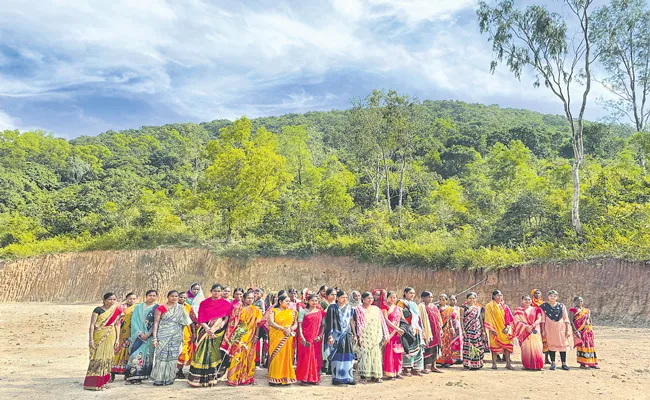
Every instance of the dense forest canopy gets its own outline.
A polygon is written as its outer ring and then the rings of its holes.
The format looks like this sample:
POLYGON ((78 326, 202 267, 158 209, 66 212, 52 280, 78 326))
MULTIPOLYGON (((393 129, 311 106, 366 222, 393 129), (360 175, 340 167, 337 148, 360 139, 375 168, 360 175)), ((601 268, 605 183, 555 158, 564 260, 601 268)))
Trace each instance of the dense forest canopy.
POLYGON ((276 117, 176 124, 83 136, 69 141, 41 132, 0 132, 0 259, 7 259, 61 251, 145 248, 164 245, 207 246, 230 256, 289 254, 299 256, 325 252, 387 263, 405 263, 435 268, 468 268, 495 267, 535 261, 610 255, 631 258, 647 258, 650 247, 650 180, 646 173, 646 160, 650 152, 650 134, 634 133, 624 126, 586 123, 584 136, 586 156, 581 194, 584 236, 578 236, 571 230, 571 136, 566 118, 527 111, 453 101, 420 101, 394 92, 374 92, 364 99, 357 99, 350 110, 285 115, 276 117))

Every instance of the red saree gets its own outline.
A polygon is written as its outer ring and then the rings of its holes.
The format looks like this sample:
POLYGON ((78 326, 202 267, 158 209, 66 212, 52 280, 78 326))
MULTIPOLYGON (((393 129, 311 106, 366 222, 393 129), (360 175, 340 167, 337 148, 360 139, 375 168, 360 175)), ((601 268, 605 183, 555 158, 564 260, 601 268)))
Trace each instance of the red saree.
POLYGON ((581 366, 594 367, 598 365, 593 330, 590 318, 590 310, 584 307, 579 310, 575 308, 571 308, 570 310, 574 315, 574 323, 580 336, 580 341, 575 340, 575 345, 577 352, 577 361, 581 366))
POLYGON ((521 352, 522 364, 525 369, 534 370, 539 370, 543 369, 544 364, 542 339, 540 333, 540 325, 542 318, 540 309, 532 306, 527 308, 519 307, 515 310, 514 319, 514 335, 518 340, 521 347, 521 352), (532 333, 533 329, 537 333, 532 333))
POLYGON ((322 342, 315 342, 316 337, 320 335, 321 326, 325 313, 323 310, 319 309, 315 312, 310 312, 310 310, 300 310, 299 322, 301 322, 302 335, 308 344, 307 346, 303 345, 301 338, 298 335, 298 351, 296 373, 296 379, 301 382, 316 383, 320 382, 321 370, 323 361, 322 356, 322 342))

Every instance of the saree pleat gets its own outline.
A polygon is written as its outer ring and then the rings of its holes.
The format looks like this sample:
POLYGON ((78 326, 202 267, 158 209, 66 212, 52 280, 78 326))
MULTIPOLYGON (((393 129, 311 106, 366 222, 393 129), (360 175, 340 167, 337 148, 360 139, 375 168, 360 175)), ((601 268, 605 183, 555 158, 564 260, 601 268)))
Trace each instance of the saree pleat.
POLYGON ((153 365, 154 351, 151 335, 145 342, 138 335, 150 333, 153 327, 154 317, 158 304, 147 306, 146 303, 140 303, 135 306, 131 319, 131 334, 130 339, 131 343, 129 360, 126 367, 125 374, 126 381, 140 381, 149 379, 153 365))
POLYGON ((481 312, 479 307, 467 308, 464 315, 463 323, 465 328, 465 334, 463 337, 463 366, 468 369, 479 369, 483 367, 483 361, 485 348, 485 344, 483 338, 482 333, 481 312))
POLYGON ((115 374, 124 374, 129 358, 130 337, 131 325, 131 319, 133 311, 135 308, 135 304, 125 309, 120 331, 118 342, 118 346, 115 352, 113 363, 110 371, 115 374))
POLYGON ((301 382, 316 383, 320 382, 322 363, 322 359, 321 342, 314 342, 320 331, 322 322, 325 313, 320 309, 314 312, 309 312, 309 310, 301 310, 299 320, 302 324, 302 334, 308 345, 304 345, 298 339, 298 349, 296 373, 296 379, 301 382))
POLYGON ((157 336, 158 344, 155 350, 155 357, 151 377, 154 381, 154 384, 164 385, 168 385, 174 382, 177 370, 177 365, 179 354, 183 345, 183 331, 185 327, 189 325, 191 321, 183 306, 179 304, 175 304, 166 311, 161 317, 159 322, 157 336))
POLYGON ((117 304, 102 313, 96 318, 93 340, 95 347, 90 349, 90 357, 89 364, 83 386, 86 390, 100 390, 110 381, 111 373, 111 367, 114 356, 114 347, 116 339, 116 334, 114 325, 119 319, 122 313, 117 304))
POLYGON ((593 328, 589 318, 590 310, 584 307, 579 311, 575 308, 570 309, 574 314, 574 323, 580 336, 580 343, 576 345, 577 355, 577 362, 581 365, 591 367, 598 366, 598 361, 595 346, 595 340, 593 332, 593 328))
POLYGON ((224 343, 228 342, 228 349, 231 360, 227 373, 227 384, 231 386, 246 385, 253 384, 255 380, 254 377, 255 367, 257 330, 259 324, 263 317, 261 310, 252 304, 251 306, 243 307, 239 313, 238 322, 231 334, 224 339, 224 343))
MULTIPOLYGON (((280 384, 285 385, 296 382, 296 375, 293 367, 294 343, 294 336, 286 336, 282 330, 270 326, 269 333, 269 353, 268 382, 275 384, 280 384)), ((292 326, 297 318, 296 311, 289 309, 282 310, 277 308, 272 310, 274 322, 284 328, 292 326)))

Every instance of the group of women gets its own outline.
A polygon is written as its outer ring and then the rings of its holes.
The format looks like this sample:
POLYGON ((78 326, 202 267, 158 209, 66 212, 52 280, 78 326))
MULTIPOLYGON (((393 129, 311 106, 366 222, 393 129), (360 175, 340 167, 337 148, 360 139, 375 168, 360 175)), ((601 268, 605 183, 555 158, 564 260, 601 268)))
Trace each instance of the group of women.
POLYGON ((523 369, 543 370, 546 352, 551 371, 556 370, 555 355, 559 351, 563 369, 567 371, 566 356, 572 335, 578 362, 582 368, 598 368, 590 313, 581 297, 574 298, 574 307, 569 310, 558 300, 557 291, 549 291, 546 303, 537 289, 522 297, 521 304, 513 314, 498 290, 492 292, 492 300, 485 306, 480 305, 475 292, 468 293, 464 304, 458 306, 455 296, 439 295, 437 303, 431 291, 422 292, 418 304, 415 289, 407 287, 399 299, 396 292, 377 289, 371 292, 345 291, 324 286, 316 293, 304 288, 301 298, 295 289, 269 293, 265 299, 263 289, 231 289, 218 284, 212 285, 209 298, 205 298, 200 285, 194 282, 187 292, 169 291, 165 302, 159 304, 157 290, 146 291, 144 302, 138 303, 135 293, 129 293, 121 305, 113 293, 105 293, 103 306, 93 309, 89 333, 90 362, 83 388, 100 391, 119 374, 123 374, 127 384, 138 384, 151 379, 156 386, 171 385, 178 377, 194 387, 213 386, 220 378, 232 386, 254 384, 256 367, 267 367, 269 385, 288 385, 298 381, 305 385, 319 384, 323 375, 330 375, 334 385, 353 385, 359 382, 373 382, 442 372, 441 368, 459 364, 470 370, 482 369, 484 353, 492 352, 492 368, 497 368, 496 359, 503 355, 507 369, 513 369, 510 356, 516 343, 520 346, 523 369), (186 377, 182 370, 188 366, 189 373, 186 377))

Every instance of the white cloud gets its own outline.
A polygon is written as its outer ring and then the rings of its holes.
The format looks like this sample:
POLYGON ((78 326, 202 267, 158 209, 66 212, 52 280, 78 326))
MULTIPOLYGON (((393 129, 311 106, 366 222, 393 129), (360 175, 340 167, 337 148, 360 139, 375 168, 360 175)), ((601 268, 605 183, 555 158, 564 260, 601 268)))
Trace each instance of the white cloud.
MULTIPOLYGON (((54 3, 43 2, 37 6, 21 0, 4 0, 0 24, 9 35, 2 42, 17 51, 29 66, 26 73, 16 76, 1 67, 10 61, 0 53, 0 96, 10 101, 27 101, 31 99, 65 101, 77 96, 97 93, 148 102, 152 109, 171 109, 181 116, 193 119, 235 118, 243 114, 253 116, 330 107, 335 100, 340 103, 342 94, 337 87, 322 89, 328 76, 346 71, 401 82, 404 91, 415 90, 421 93, 457 93, 456 98, 477 101, 496 96, 552 101, 544 89, 532 90, 529 82, 519 83, 506 71, 499 70, 493 77, 489 74, 490 46, 477 30, 458 27, 455 20, 457 13, 475 8, 474 0, 335 0, 305 4, 278 2, 271 7, 227 1, 189 0, 184 2, 116 0, 111 2, 101 1, 58 0, 54 3), (310 93, 304 88, 320 84, 319 93, 310 93), (410 42, 420 28, 423 32, 415 46, 410 42), (273 100, 260 97, 273 92, 273 100)), ((103 123, 79 108, 64 115, 95 125, 103 123)))
POLYGON ((18 123, 19 122, 1 109, 0 110, 0 131, 17 129, 18 123))

